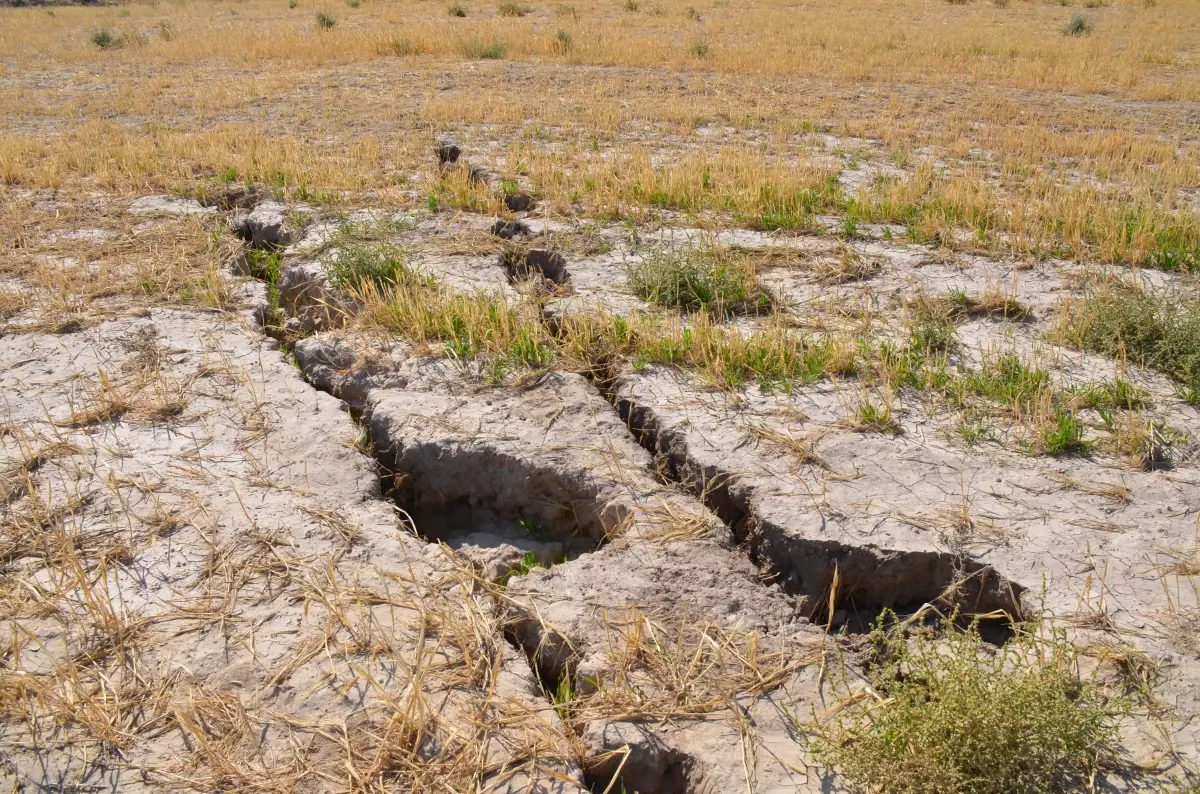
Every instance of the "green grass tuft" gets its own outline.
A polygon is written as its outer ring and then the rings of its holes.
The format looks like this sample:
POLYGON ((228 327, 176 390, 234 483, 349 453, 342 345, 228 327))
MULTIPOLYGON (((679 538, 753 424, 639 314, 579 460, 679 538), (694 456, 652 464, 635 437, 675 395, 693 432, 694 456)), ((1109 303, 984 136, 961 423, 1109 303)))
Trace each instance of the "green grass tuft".
POLYGON ((1041 434, 1041 445, 1045 454, 1059 455, 1086 454, 1091 446, 1083 438, 1084 426, 1078 415, 1070 411, 1064 410, 1058 412, 1053 419, 1042 427, 1041 434))
POLYGON ((94 31, 90 38, 92 44, 101 49, 113 49, 120 46, 120 42, 119 38, 106 28, 94 31))
POLYGON ((346 240, 321 259, 333 287, 348 291, 359 290, 366 281, 379 286, 395 282, 404 277, 420 279, 407 267, 405 255, 400 250, 385 244, 346 240))

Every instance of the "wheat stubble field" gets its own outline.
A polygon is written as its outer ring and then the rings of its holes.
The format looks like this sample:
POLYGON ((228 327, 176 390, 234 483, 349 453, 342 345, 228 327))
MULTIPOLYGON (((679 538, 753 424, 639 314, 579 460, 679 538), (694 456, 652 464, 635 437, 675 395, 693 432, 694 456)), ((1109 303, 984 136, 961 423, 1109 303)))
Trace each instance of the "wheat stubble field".
POLYGON ((190 0, 71 5, 5 1, 0 16, 0 773, 11 791, 525 792, 998 794, 1200 790, 1200 183, 1200 3, 1190 0, 576 1, 190 0))

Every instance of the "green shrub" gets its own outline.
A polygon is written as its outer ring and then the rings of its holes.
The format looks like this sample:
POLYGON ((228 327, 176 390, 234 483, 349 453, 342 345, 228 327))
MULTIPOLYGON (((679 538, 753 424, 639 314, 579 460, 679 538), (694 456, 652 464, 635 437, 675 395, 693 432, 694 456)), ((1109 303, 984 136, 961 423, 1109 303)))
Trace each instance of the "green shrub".
POLYGON ((358 290, 366 281, 378 286, 396 282, 413 274, 406 262, 406 258, 400 250, 385 244, 367 243, 355 241, 348 241, 335 248, 321 259, 333 287, 345 290, 358 290))
POLYGON ((571 49, 573 42, 573 37, 571 33, 563 29, 559 29, 556 34, 554 41, 554 46, 557 51, 561 53, 565 53, 571 49))
POLYGON ((514 2, 507 2, 500 5, 498 9, 499 16, 506 17, 524 17, 533 11, 532 7, 514 2))
POLYGON ((324 12, 316 12, 315 17, 317 27, 322 30, 329 30, 335 27, 337 23, 336 18, 324 12))
POLYGON ((399 38, 393 37, 387 43, 384 49, 384 53, 399 57, 415 56, 421 54, 420 46, 408 38, 399 38))
POLYGON ((633 293, 644 300, 664 306, 689 311, 709 310, 719 314, 770 312, 771 302, 768 294, 758 285, 751 268, 725 250, 705 247, 692 249, 659 249, 650 253, 639 263, 628 268, 628 284, 633 293))
POLYGON ((1152 367, 1176 379, 1186 388, 1200 389, 1200 303, 1186 301, 1174 296, 1122 286, 1106 288, 1086 298, 1082 305, 1069 315, 1058 333, 1068 342, 1084 349, 1115 357, 1126 357, 1140 364, 1152 367))
POLYGON ((146 45, 149 39, 145 33, 136 30, 114 33, 105 27, 94 32, 89 39, 92 44, 101 49, 120 49, 128 47, 138 47, 146 45))
POLYGON ((906 639, 891 613, 884 613, 871 636, 876 662, 869 674, 875 696, 849 701, 826 721, 805 727, 816 760, 837 770, 854 791, 894 794, 1048 794, 1086 785, 1101 768, 1115 760, 1118 737, 1117 722, 1130 708, 1127 700, 1077 676, 1075 651, 1064 636, 1036 634, 1019 626, 1016 637, 999 650, 985 645, 976 626, 961 631, 949 618, 906 639))
POLYGON ((474 41, 468 42, 465 46, 465 56, 471 59, 490 59, 497 60, 505 58, 508 51, 507 45, 501 42, 496 42, 486 43, 474 41))
POLYGON ((91 35, 90 40, 92 44, 101 49, 113 49, 120 46, 118 37, 106 28, 103 28, 96 31, 91 35))
POLYGON ((1092 22, 1086 16, 1077 14, 1072 19, 1063 29, 1063 34, 1068 36, 1077 37, 1089 34, 1093 28, 1092 22))

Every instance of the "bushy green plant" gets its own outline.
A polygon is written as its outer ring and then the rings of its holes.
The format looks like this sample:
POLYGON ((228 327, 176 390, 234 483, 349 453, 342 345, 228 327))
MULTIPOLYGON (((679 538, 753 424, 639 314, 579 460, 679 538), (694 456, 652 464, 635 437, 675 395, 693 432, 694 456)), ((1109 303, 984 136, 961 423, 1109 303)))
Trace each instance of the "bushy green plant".
POLYGON ((322 30, 329 30, 335 27, 337 23, 337 19, 325 12, 322 11, 315 14, 315 20, 318 28, 322 30))
POLYGON ((501 42, 491 42, 489 43, 474 41, 466 43, 464 50, 466 57, 473 59, 489 59, 498 60, 506 57, 508 50, 507 45, 501 42))
POLYGON ((322 257, 322 262, 333 286, 339 289, 348 290, 359 289, 364 282, 371 282, 378 286, 393 283, 407 276, 414 275, 407 265, 405 256, 400 250, 385 244, 369 243, 347 240, 322 257))
POLYGON ((870 637, 876 662, 869 675, 876 697, 852 700, 827 720, 806 727, 816 760, 835 768, 854 791, 894 794, 1046 794, 1077 789, 1116 757, 1118 719, 1130 709, 1127 699, 1078 677, 1075 651, 1064 636, 1044 629, 1018 627, 1015 638, 999 650, 985 644, 976 626, 962 630, 949 618, 907 637, 890 613, 882 615, 870 637))
POLYGON ((1089 296, 1069 316, 1059 332, 1068 342, 1082 348, 1116 357, 1126 357, 1138 363, 1155 368, 1176 379, 1186 388, 1200 388, 1200 304, 1167 294, 1159 294, 1132 287, 1118 286, 1103 289, 1089 296))
POLYGON ((120 46, 118 37, 105 27, 94 32, 90 38, 92 44, 101 49, 112 49, 120 46))
POLYGON ((653 251, 628 269, 628 284, 633 293, 650 302, 687 311, 709 310, 718 314, 741 313, 766 313, 771 307, 770 297, 757 283, 752 269, 728 252, 713 248, 665 248, 653 251))
POLYGON ((1071 20, 1063 29, 1063 34, 1068 36, 1079 37, 1090 33, 1093 28, 1093 24, 1086 16, 1077 14, 1071 20))

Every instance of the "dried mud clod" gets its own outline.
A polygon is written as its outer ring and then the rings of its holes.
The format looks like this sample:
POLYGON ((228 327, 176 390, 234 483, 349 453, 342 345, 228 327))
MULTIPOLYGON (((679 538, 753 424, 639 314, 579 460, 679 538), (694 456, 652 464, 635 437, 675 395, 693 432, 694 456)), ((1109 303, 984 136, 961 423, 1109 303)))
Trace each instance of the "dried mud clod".
POLYGON ((448 142, 442 142, 435 148, 435 152, 439 165, 443 166, 452 165, 457 163, 462 153, 461 148, 456 144, 448 142))
POLYGON ((523 237, 531 237, 532 233, 528 225, 520 221, 499 219, 491 226, 489 231, 492 235, 504 240, 512 240, 523 237))
POLYGON ((260 203, 249 212, 237 211, 230 218, 230 226, 236 236, 255 248, 272 249, 279 249, 291 243, 299 231, 294 229, 288 217, 287 206, 280 202, 272 202, 260 203))
POLYGON ((504 198, 504 203, 507 209, 514 212, 527 212, 536 208, 537 204, 536 200, 532 195, 525 193, 507 193, 504 198))

